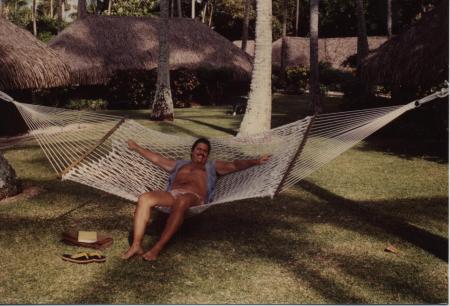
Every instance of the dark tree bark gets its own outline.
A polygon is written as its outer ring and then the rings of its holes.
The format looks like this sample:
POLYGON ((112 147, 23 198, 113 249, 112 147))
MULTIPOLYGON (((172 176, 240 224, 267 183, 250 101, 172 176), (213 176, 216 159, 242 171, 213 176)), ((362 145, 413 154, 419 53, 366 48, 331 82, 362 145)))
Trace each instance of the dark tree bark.
POLYGON ((300 11, 300 0, 296 0, 296 11, 295 28, 295 36, 298 36, 299 34, 299 21, 300 13, 299 15, 300 11))
POLYGON ((248 37, 249 17, 250 5, 250 0, 244 0, 244 15, 242 32, 241 43, 241 49, 246 52, 248 37))
POLYGON ((323 108, 320 97, 319 74, 318 44, 319 27, 319 0, 310 0, 310 73, 309 88, 311 100, 310 109, 313 113, 321 113, 323 110, 323 108))
POLYGON ((392 36, 392 2, 391 0, 387 0, 387 30, 388 38, 391 38, 392 36))
POLYGON ((78 5, 77 18, 80 19, 84 18, 85 17, 87 13, 86 4, 86 0, 78 0, 78 5))
POLYGON ((357 55, 357 61, 358 71, 360 66, 363 59, 368 55, 369 49, 367 35, 366 23, 365 19, 364 10, 364 5, 363 0, 356 0, 356 8, 357 26, 358 32, 357 55))
POLYGON ((32 3, 32 16, 33 30, 33 34, 36 38, 37 36, 37 15, 36 17, 37 11, 36 0, 33 0, 32 3))
POLYGON ((159 59, 158 63, 157 86, 153 104, 152 107, 151 119, 160 121, 165 120, 173 121, 174 117, 173 110, 173 104, 170 85, 170 65, 169 61, 170 55, 170 51, 168 39, 169 31, 169 0, 161 0, 160 5, 161 12, 160 15, 159 42, 159 59))
POLYGON ((286 81, 286 70, 287 62, 286 64, 287 56, 287 44, 286 40, 287 32, 287 27, 288 5, 288 0, 283 0, 283 4, 282 33, 282 41, 280 51, 281 52, 280 57, 280 82, 282 87, 285 87, 286 81))
POLYGON ((22 190, 20 181, 17 180, 15 171, 0 152, 0 200, 18 194, 22 190))

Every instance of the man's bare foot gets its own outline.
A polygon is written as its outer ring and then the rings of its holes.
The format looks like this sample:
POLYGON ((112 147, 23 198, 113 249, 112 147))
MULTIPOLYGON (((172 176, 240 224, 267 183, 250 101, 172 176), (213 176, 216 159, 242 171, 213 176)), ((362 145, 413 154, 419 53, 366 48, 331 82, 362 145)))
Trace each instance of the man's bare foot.
POLYGON ((151 261, 155 261, 158 256, 161 250, 161 248, 154 246, 152 249, 147 252, 142 256, 144 260, 151 261))
POLYGON ((126 260, 127 259, 128 259, 135 255, 141 255, 145 252, 144 251, 141 246, 133 246, 133 245, 123 254, 122 254, 121 258, 126 260))

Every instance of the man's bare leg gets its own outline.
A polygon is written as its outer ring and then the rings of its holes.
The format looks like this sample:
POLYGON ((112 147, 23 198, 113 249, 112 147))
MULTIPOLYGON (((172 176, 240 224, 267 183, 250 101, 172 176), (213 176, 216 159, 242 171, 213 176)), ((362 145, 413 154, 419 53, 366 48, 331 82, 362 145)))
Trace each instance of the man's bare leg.
POLYGON ((135 255, 140 255, 144 253, 142 246, 142 242, 144 235, 146 227, 150 220, 151 214, 151 210, 155 205, 172 206, 175 202, 175 200, 169 193, 165 192, 156 191, 142 194, 139 198, 135 212, 134 217, 134 225, 133 242, 129 249, 122 255, 122 259, 128 259, 135 255))
POLYGON ((172 210, 159 240, 150 250, 143 255, 143 259, 150 261, 156 260, 157 257, 163 248, 176 232, 184 221, 184 215, 187 209, 192 206, 200 204, 199 199, 195 196, 190 194, 186 194, 179 197, 175 203, 172 207, 172 210))

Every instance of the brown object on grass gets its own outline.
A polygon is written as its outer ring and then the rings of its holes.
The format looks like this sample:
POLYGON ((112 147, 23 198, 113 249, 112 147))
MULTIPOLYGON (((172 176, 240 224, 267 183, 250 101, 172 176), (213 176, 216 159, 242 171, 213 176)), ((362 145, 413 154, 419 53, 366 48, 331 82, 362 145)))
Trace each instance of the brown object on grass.
POLYGON ((113 241, 114 240, 110 237, 104 235, 98 234, 97 237, 97 242, 92 243, 80 242, 78 240, 78 231, 67 231, 62 233, 62 242, 72 245, 102 250, 112 245, 113 241))

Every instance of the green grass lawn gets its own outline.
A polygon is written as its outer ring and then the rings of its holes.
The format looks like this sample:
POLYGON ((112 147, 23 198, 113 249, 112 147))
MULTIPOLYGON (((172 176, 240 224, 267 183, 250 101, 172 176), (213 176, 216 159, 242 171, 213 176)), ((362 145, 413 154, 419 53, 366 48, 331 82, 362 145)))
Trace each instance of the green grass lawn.
MULTIPOLYGON (((381 142, 412 146, 410 139, 376 139, 372 137, 341 156, 308 178, 274 199, 251 199, 214 207, 198 216, 188 219, 158 260, 152 264, 137 258, 124 262, 119 256, 127 248, 129 231, 132 227, 133 203, 75 183, 58 181, 42 151, 33 144, 16 146, 3 152, 25 185, 43 188, 37 196, 0 202, 0 246, 2 258, 0 262, 0 303, 5 304, 100 304, 259 303, 317 304, 326 303, 448 303, 448 162, 416 156, 397 154, 392 150, 383 150, 373 144, 381 142), (65 245, 60 240, 61 231, 73 227, 105 233, 114 237, 114 244, 103 252, 108 260, 102 264, 77 265, 61 260, 61 254, 89 250, 65 245), (384 252, 388 245, 394 245, 398 253, 384 252)), ((234 134, 242 117, 228 115, 228 107, 199 107, 176 110, 176 120, 172 123, 156 123, 145 120, 146 111, 128 112, 129 116, 149 127, 169 133, 213 137, 234 134)), ((303 117, 306 109, 306 99, 276 95, 274 100, 273 125, 277 126, 303 117)), ((158 230, 150 230, 144 241, 145 246, 150 246, 157 238, 158 230)), ((338 97, 326 102, 328 112, 337 110, 341 101, 338 97)))

